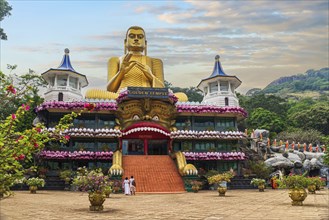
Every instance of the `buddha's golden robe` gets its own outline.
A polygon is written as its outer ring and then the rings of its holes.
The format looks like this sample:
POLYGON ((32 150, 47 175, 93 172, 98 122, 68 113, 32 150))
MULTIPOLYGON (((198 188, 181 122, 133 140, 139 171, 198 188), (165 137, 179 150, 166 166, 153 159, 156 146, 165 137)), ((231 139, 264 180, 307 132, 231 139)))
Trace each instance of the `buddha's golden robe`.
POLYGON ((145 66, 145 67, 150 69, 153 76, 153 80, 150 80, 140 68, 134 65, 128 72, 125 72, 121 80, 121 81, 116 79, 116 75, 117 75, 120 69, 121 64, 123 57, 120 58, 116 57, 111 58, 108 63, 108 79, 109 83, 107 89, 108 91, 113 92, 119 92, 122 88, 131 87, 152 87, 163 88, 164 86, 163 65, 160 59, 153 58, 143 55, 134 55, 130 58, 130 62, 136 61, 145 66))

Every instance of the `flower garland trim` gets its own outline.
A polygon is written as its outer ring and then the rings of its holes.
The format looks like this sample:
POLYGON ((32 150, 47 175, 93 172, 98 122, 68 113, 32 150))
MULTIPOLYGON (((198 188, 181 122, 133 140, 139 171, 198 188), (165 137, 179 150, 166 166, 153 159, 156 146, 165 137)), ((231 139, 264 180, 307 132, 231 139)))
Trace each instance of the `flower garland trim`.
POLYGON ((177 131, 171 132, 171 138, 174 139, 242 139, 247 137, 245 133, 244 132, 236 131, 204 131, 184 130, 179 130, 177 131))
POLYGON ((100 152, 86 151, 76 151, 72 152, 66 151, 54 151, 44 150, 39 153, 39 157, 43 159, 68 160, 68 159, 73 160, 112 160, 113 153, 112 151, 108 152, 103 152, 105 151, 100 152))
POLYGON ((180 103, 176 104, 178 114, 179 113, 183 112, 202 113, 211 113, 228 114, 226 113, 240 114, 244 117, 247 117, 248 114, 247 113, 243 108, 235 106, 228 106, 224 107, 212 105, 208 105, 202 104, 203 105, 198 105, 194 103, 180 103))
MULTIPOLYGON (((67 130, 66 130, 61 134, 66 135, 68 135, 72 137, 100 137, 113 138, 120 137, 122 136, 122 132, 120 130, 114 129, 110 128, 112 129, 103 128, 101 129, 83 128, 71 128, 67 130)), ((50 132, 54 130, 54 128, 49 128, 46 130, 50 131, 50 132)))
POLYGON ((117 105, 115 101, 103 102, 96 102, 92 103, 85 101, 70 102, 58 101, 47 101, 36 107, 35 111, 37 112, 42 111, 48 109, 61 109, 70 110, 83 109, 87 108, 87 109, 91 108, 91 104, 92 106, 92 110, 96 111, 100 111, 104 110, 109 111, 116 111, 117 109, 117 105))
POLYGON ((186 160, 224 160, 228 161, 241 160, 245 160, 247 159, 246 155, 242 152, 182 152, 185 156, 186 160))

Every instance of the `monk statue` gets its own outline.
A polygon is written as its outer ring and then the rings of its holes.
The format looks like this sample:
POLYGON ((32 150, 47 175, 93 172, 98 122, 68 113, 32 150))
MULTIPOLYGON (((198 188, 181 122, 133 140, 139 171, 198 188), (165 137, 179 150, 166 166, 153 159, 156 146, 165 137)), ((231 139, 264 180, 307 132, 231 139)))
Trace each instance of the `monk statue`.
MULTIPOLYGON (((108 60, 108 76, 107 91, 96 89, 91 89, 86 92, 86 98, 109 99, 116 99, 120 90, 129 86, 136 87, 165 88, 164 83, 163 64, 161 60, 147 56, 147 44, 145 32, 142 27, 132 26, 127 30, 124 42, 124 55, 120 57, 113 57, 108 60)), ((187 97, 183 97, 181 98, 187 101, 187 97)))

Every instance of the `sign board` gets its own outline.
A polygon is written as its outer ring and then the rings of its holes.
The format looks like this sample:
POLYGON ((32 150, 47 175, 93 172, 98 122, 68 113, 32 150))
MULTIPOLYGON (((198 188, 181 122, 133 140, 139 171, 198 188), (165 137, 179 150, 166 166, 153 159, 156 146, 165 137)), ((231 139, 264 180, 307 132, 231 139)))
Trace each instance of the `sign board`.
POLYGON ((168 88, 156 88, 138 87, 128 87, 128 98, 145 98, 164 99, 168 99, 169 97, 169 95, 168 88))

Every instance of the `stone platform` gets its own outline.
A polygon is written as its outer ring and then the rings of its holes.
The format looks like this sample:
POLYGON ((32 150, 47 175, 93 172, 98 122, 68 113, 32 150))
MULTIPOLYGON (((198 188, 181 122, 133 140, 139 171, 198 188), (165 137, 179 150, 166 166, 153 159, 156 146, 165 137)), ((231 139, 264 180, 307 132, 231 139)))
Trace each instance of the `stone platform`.
POLYGON ((104 211, 99 213, 89 211, 88 193, 60 191, 50 191, 40 190, 35 194, 31 194, 27 191, 15 191, 15 196, 1 200, 0 205, 1 220, 19 220, 23 219, 44 220, 55 220, 60 219, 81 220, 94 219, 92 220, 115 219, 144 219, 148 220, 155 219, 194 219, 217 220, 221 219, 226 220, 245 220, 249 219, 260 220, 291 220, 295 219, 304 220, 325 220, 329 219, 329 194, 328 189, 324 189, 313 194, 309 194, 304 202, 304 206, 291 206, 291 201, 286 190, 281 189, 277 190, 267 189, 262 193, 253 189, 249 190, 228 190, 226 197, 219 197, 217 191, 201 191, 197 193, 155 194, 138 193, 136 196, 126 196, 122 194, 114 194, 104 202, 104 211))

